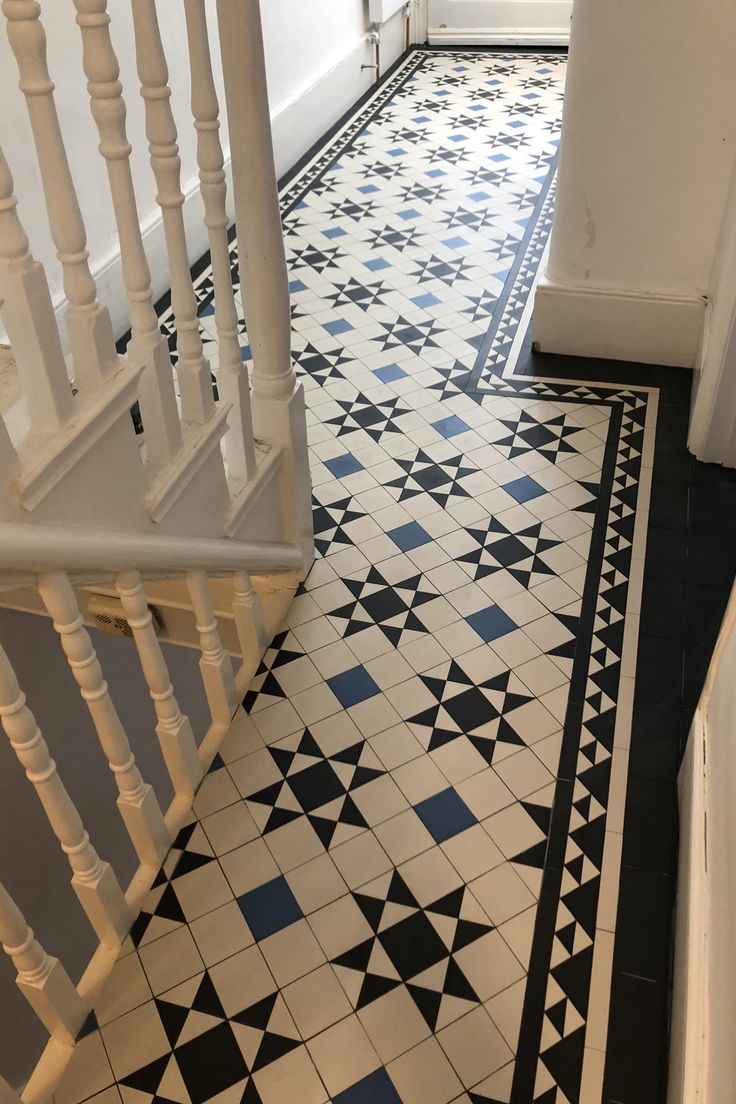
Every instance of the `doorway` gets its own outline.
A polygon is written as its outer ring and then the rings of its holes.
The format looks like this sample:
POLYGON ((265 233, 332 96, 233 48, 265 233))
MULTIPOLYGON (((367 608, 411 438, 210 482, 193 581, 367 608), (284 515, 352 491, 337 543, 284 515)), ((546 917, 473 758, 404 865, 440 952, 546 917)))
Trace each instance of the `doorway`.
POLYGON ((431 45, 481 45, 488 44, 511 45, 519 44, 564 46, 568 44, 573 0, 429 0, 429 41, 431 45))

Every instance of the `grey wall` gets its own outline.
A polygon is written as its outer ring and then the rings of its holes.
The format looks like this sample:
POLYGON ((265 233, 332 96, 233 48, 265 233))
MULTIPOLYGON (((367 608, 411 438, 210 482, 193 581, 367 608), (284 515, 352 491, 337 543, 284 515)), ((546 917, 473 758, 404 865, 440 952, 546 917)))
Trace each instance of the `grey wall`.
MULTIPOLYGON (((138 864, 115 804, 117 791, 88 714, 50 621, 34 615, 0 609, 0 641, 8 654, 65 783, 98 852, 112 864, 124 888, 138 864)), ((96 947, 96 939, 69 883, 69 866, 49 828, 34 791, 4 736, 0 741, 0 879, 18 903, 46 950, 62 960, 76 982, 96 947)), ((112 695, 144 778, 153 785, 164 809, 173 794, 154 731, 155 716, 132 642, 90 630, 112 695)), ((48 1038, 15 985, 12 963, 0 952, 0 1071, 14 1088, 24 1084, 48 1038)), ((190 716, 196 738, 200 741, 210 723, 198 668, 199 653, 194 650, 163 644, 181 709, 190 716)))

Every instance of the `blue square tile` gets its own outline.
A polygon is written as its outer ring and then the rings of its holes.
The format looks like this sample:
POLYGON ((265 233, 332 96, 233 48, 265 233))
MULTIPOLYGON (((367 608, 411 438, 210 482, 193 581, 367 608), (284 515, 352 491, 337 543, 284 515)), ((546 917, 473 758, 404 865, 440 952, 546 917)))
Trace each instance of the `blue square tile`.
POLYGON ((422 527, 418 522, 412 521, 392 530, 388 531, 388 535, 401 550, 406 552, 431 542, 432 538, 422 527))
POLYGON ((513 497, 517 502, 522 503, 533 499, 545 493, 545 489, 541 486, 529 476, 523 476, 503 486, 503 489, 513 497))
POLYGON ((237 898, 238 905, 255 939, 259 941, 300 920, 304 915, 284 877, 280 876, 244 894, 237 898))
POLYGON ((368 672, 361 664, 351 669, 328 679, 327 683, 341 704, 346 709, 380 693, 379 688, 368 672))
POLYGON ((453 249, 457 249, 468 244, 466 239, 459 236, 455 236, 444 240, 443 244, 449 248, 453 249))
POLYGON ((444 437, 448 438, 466 431, 470 428, 461 418, 456 415, 452 415, 433 424, 433 428, 444 437))
POLYGON ((422 801, 415 807, 415 811, 437 843, 441 842, 475 825, 478 821, 453 788, 449 788, 422 801))
POLYGON ((449 135, 451 141, 455 142, 459 142, 467 140, 467 135, 460 133, 456 134, 449 135))
POLYGON ((334 336, 353 330, 354 327, 350 323, 343 319, 338 319, 323 325, 327 332, 334 336))
POLYGON ((401 378, 406 377, 406 372, 395 364, 390 364, 373 370, 373 374, 384 383, 393 382, 401 378))
POLYGON ((471 626, 486 643, 501 637, 513 631, 518 627, 504 611, 497 606, 493 605, 467 616, 466 620, 471 626))
POLYGON ((440 301, 433 293, 427 293, 422 295, 412 298, 412 302, 416 305, 422 308, 426 308, 430 306, 438 304, 440 301))
POLYGON ((404 220, 409 220, 414 219, 419 217, 419 213, 414 209, 406 209, 406 210, 398 212, 399 216, 404 220))
POLYGON ((211 301, 200 306, 197 311, 198 318, 202 318, 214 315, 215 312, 214 303, 211 301))
POLYGON ((501 163, 509 159, 507 155, 498 153, 488 159, 497 163, 501 163))
POLYGON ((401 1099, 387 1072, 384 1068, 380 1068, 343 1091, 333 1097, 333 1104, 402 1104, 401 1099))
POLYGON ((247 361, 252 359, 252 354, 251 347, 248 345, 241 347, 241 357, 242 361, 247 361))
POLYGON ((289 284, 289 289, 291 293, 296 293, 301 291, 306 290, 307 285, 302 281, 297 279, 293 280, 289 284))
POLYGON ((345 236, 346 232, 343 228, 335 227, 323 232, 323 236, 329 239, 338 238, 336 237, 345 236))
POLYGON ((446 175, 446 172, 443 170, 438 168, 427 172, 426 175, 431 178, 438 178, 446 175))
POLYGON ((347 453, 340 456, 325 461, 325 465, 334 477, 339 478, 364 470, 363 465, 351 454, 347 453))
POLYGON ((390 263, 384 258, 376 258, 364 263, 365 267, 372 271, 375 271, 390 267, 390 263))
POLYGON ((479 191, 470 194, 468 198, 475 202, 480 202, 486 200, 490 198, 488 194, 483 191, 479 191))

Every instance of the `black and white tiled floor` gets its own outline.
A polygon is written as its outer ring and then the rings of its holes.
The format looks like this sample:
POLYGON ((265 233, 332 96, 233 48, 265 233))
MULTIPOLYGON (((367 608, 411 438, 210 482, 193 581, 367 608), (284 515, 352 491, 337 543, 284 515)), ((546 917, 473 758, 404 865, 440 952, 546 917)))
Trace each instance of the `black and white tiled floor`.
MULTIPOLYGON (((529 377, 516 371, 550 223, 565 57, 415 50, 281 194, 293 296, 294 356, 308 399, 318 560, 266 656, 242 710, 148 899, 59 1093, 59 1103, 134 1104, 288 1104, 451 1104, 601 1104, 657 396, 657 388, 529 377)), ((209 272, 197 276, 203 330, 214 340, 209 272)), ((174 321, 165 313, 162 322, 175 349, 174 321)))

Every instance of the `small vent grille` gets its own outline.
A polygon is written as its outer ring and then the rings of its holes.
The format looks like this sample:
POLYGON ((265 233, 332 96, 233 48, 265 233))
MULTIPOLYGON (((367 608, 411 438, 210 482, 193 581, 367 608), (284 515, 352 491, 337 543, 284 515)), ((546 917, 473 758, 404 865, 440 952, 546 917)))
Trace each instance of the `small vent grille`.
MULTIPOLYGON (((122 603, 117 598, 104 595, 94 595, 90 599, 87 609, 88 618, 99 630, 109 635, 132 638, 133 634, 132 630, 123 611, 122 603)), ((149 607, 152 618, 154 629, 157 635, 161 633, 163 626, 160 614, 156 608, 149 607)))

